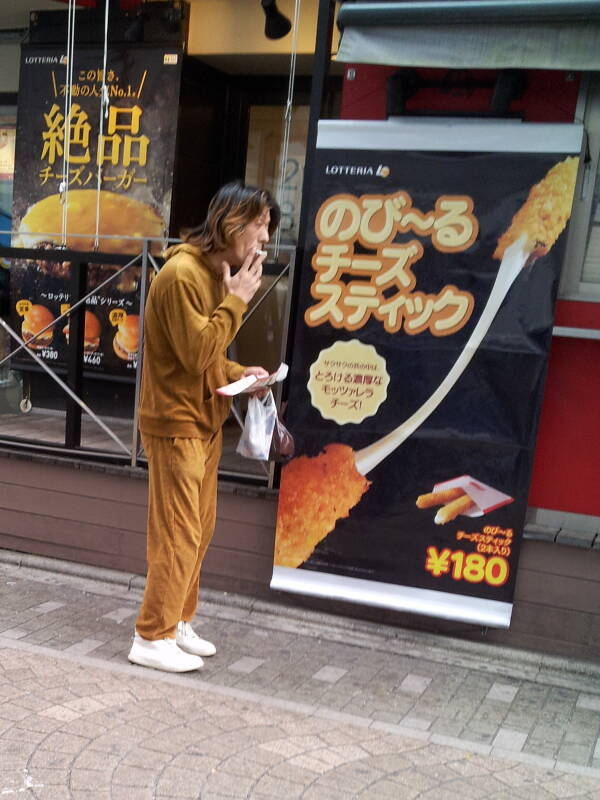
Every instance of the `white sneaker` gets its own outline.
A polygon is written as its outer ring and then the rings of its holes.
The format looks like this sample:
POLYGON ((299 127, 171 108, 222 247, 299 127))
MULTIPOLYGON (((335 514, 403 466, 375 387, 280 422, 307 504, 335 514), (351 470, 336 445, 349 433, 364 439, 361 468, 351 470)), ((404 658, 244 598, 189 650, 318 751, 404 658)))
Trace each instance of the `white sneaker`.
POLYGON ((199 637, 194 631, 189 622, 180 621, 177 625, 176 632, 176 644, 185 652, 193 655, 207 657, 216 654, 216 647, 210 642, 199 637))
POLYGON ((167 638, 155 641, 145 640, 136 631, 132 646, 127 659, 135 664, 168 672, 185 672, 200 669, 203 665, 202 659, 196 655, 192 655, 179 648, 175 639, 167 638))

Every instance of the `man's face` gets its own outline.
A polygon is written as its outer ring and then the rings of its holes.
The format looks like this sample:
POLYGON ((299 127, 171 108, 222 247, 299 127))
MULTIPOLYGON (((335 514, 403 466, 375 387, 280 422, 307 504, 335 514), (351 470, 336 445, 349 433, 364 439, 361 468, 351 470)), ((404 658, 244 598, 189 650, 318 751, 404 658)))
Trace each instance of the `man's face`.
POLYGON ((231 258, 229 259, 231 266, 240 267, 248 255, 254 253, 258 250, 264 249, 269 240, 269 234, 268 230, 270 222, 270 212, 267 207, 258 217, 246 224, 242 230, 234 234, 231 249, 231 258))

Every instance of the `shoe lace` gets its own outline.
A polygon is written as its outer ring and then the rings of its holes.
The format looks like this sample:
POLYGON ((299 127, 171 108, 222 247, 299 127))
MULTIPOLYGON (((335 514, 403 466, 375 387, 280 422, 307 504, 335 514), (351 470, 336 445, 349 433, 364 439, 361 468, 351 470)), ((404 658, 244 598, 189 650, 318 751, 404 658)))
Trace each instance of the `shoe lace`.
POLYGON ((198 638, 190 623, 185 621, 181 623, 182 627, 182 632, 185 637, 194 638, 198 638))

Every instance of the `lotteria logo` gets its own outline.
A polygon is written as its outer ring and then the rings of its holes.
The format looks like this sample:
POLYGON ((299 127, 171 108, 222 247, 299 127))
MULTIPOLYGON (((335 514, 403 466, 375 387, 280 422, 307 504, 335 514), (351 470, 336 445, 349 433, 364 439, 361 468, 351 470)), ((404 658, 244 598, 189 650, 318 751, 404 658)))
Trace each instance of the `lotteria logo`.
POLYGON ((380 164, 376 167, 373 166, 333 164, 329 164, 325 166, 325 175, 349 175, 364 176, 373 175, 386 178, 390 175, 390 167, 380 164))
POLYGON ((25 64, 67 64, 67 58, 64 54, 60 56, 25 56, 25 64))

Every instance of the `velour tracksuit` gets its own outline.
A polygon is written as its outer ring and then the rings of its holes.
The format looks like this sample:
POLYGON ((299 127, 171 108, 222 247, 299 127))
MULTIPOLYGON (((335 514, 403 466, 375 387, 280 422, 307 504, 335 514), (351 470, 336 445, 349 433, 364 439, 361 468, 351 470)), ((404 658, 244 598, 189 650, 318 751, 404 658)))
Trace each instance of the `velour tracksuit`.
POLYGON ((229 412, 231 399, 216 394, 216 388, 241 377, 245 367, 226 359, 226 350, 238 331, 247 306, 239 297, 225 292, 222 280, 202 259, 202 253, 193 245, 181 244, 166 251, 167 261, 151 284, 144 315, 144 354, 139 419, 140 430, 149 465, 149 488, 146 589, 135 629, 146 640, 174 638, 177 622, 192 620, 197 606, 200 568, 214 529, 216 513, 217 471, 221 448, 221 428, 229 412))

